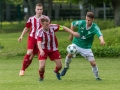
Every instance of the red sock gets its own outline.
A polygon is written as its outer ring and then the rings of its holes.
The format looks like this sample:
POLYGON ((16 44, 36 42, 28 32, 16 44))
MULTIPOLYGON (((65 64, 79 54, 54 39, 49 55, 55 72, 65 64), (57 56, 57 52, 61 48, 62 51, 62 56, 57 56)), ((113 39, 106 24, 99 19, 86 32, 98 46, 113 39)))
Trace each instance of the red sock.
POLYGON ((57 74, 58 73, 60 69, 56 66, 54 70, 57 74))
POLYGON ((41 71, 39 69, 39 74, 40 78, 44 78, 44 74, 45 70, 41 71))
POLYGON ((22 65, 22 70, 26 71, 24 70, 29 66, 32 61, 33 60, 29 60, 30 55, 26 54, 24 57, 22 65))
POLYGON ((28 68, 29 65, 31 64, 32 60, 28 60, 27 64, 26 65, 25 69, 28 68))

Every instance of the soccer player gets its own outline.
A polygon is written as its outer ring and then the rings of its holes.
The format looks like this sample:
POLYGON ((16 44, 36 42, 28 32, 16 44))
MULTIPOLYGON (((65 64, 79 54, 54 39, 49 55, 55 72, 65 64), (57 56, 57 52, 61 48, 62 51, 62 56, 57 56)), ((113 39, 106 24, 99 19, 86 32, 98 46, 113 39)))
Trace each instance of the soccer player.
POLYGON ((62 29, 66 31, 71 33, 72 34, 77 37, 79 37, 79 34, 76 32, 74 32, 68 28, 64 26, 61 26, 61 27, 57 24, 50 24, 48 19, 47 18, 43 18, 41 19, 42 29, 41 27, 37 35, 37 40, 38 48, 40 52, 39 57, 39 66, 40 64, 39 69, 39 77, 40 75, 39 81, 43 81, 44 77, 45 68, 46 62, 47 57, 49 56, 50 60, 55 62, 56 63, 56 67, 55 67, 54 71, 56 74, 58 80, 61 80, 59 71, 61 70, 62 66, 60 54, 58 50, 58 44, 57 39, 55 35, 55 31, 56 32, 60 29, 62 29))
MULTIPOLYGON (((77 52, 87 59, 90 63, 92 67, 92 70, 96 79, 97 80, 101 80, 98 74, 98 68, 95 61, 94 55, 91 49, 91 48, 94 38, 95 33, 99 38, 101 46, 102 45, 106 44, 105 43, 104 39, 103 38, 103 34, 101 32, 99 27, 93 22, 94 20, 94 14, 91 12, 87 12, 86 16, 86 20, 82 20, 74 21, 71 23, 71 29, 74 30, 74 27, 77 26, 78 28, 78 33, 80 34, 80 38, 76 37, 75 36, 72 42, 73 45, 76 46, 77 50, 77 52)), ((65 66, 62 72, 61 71, 61 76, 64 76, 69 68, 69 63, 70 65, 71 61, 73 55, 69 54, 67 54, 65 61, 65 66)), ((73 37, 72 33, 69 38, 71 41, 73 37)))
POLYGON ((43 15, 42 16, 43 8, 43 7, 41 3, 37 3, 39 4, 36 4, 35 11, 36 13, 37 14, 29 18, 27 22, 26 21, 26 25, 25 28, 24 28, 22 33, 20 37, 18 38, 18 42, 21 42, 23 38, 23 37, 28 31, 30 27, 30 29, 28 39, 27 51, 26 55, 25 55, 23 60, 22 67, 19 73, 20 76, 23 76, 25 72, 25 70, 31 63, 33 58, 38 52, 37 43, 37 39, 35 39, 36 35, 36 33, 41 27, 40 19, 44 17, 45 17, 49 18, 47 16, 43 15))

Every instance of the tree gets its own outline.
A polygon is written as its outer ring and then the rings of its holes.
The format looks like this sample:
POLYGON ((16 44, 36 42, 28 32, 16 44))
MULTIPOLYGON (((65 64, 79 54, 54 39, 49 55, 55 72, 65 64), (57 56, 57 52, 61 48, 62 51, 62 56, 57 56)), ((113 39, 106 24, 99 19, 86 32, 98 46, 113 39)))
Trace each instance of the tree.
POLYGON ((35 1, 33 0, 28 0, 29 5, 30 9, 29 8, 30 12, 30 16, 33 16, 35 13, 35 1))
POLYGON ((78 3, 81 1, 83 2, 83 6, 84 4, 85 6, 86 2, 92 4, 94 6, 96 6, 98 4, 104 4, 102 3, 110 4, 113 8, 114 18, 114 22, 115 26, 120 26, 120 0, 98 0, 100 1, 96 0, 67 0, 69 1, 77 4, 78 3))
POLYGON ((48 15, 51 20, 52 14, 52 0, 48 0, 48 9, 49 7, 48 14, 48 15))

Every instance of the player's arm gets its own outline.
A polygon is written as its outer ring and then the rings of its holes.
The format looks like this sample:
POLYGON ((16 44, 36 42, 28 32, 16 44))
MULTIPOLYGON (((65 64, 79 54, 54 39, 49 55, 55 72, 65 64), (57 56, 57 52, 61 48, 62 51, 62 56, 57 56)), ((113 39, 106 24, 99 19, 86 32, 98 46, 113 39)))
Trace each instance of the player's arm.
POLYGON ((42 36, 40 34, 40 30, 37 36, 37 43, 40 54, 42 56, 45 54, 42 48, 42 36))
POLYGON ((74 31, 65 26, 59 26, 63 28, 63 30, 64 30, 68 32, 77 37, 79 37, 80 36, 78 32, 74 32, 74 31))
POLYGON ((99 38, 100 40, 100 44, 103 45, 105 44, 105 42, 103 37, 102 34, 99 38))
POLYGON ((45 54, 42 48, 42 44, 41 41, 37 41, 38 48, 41 56, 43 56, 45 54))
POLYGON ((28 29, 29 28, 25 27, 22 32, 19 38, 18 37, 18 42, 21 42, 24 35, 27 33, 28 29))
MULTIPOLYGON (((73 38, 73 34, 70 33, 69 39, 71 42, 73 38)), ((74 27, 71 23, 71 25, 70 29, 73 31, 74 31, 74 27)))
MULTIPOLYGON (((82 21, 80 20, 78 21, 73 21, 71 24, 70 30, 71 29, 73 32, 75 29, 75 27, 79 25, 79 27, 82 23, 82 21)), ((73 37, 73 34, 70 34, 69 39, 70 40, 72 41, 73 37)))
POLYGON ((100 40, 100 44, 103 45, 105 44, 104 37, 103 39, 103 34, 101 32, 99 27, 98 26, 94 27, 96 28, 96 33, 100 40))

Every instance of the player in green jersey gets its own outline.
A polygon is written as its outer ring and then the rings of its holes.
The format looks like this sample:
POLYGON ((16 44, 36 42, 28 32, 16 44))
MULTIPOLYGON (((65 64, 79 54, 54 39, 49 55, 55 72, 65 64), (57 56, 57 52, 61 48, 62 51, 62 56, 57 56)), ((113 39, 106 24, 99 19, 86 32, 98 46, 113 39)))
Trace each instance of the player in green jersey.
MULTIPOLYGON (((94 38, 95 33, 99 38, 101 46, 102 45, 106 44, 105 43, 103 36, 103 34, 101 32, 99 27, 93 22, 94 20, 94 14, 91 12, 87 12, 86 16, 86 20, 82 20, 74 21, 71 23, 71 30, 74 30, 74 27, 77 26, 78 28, 78 32, 80 35, 80 37, 74 37, 74 39, 72 33, 69 38, 71 41, 72 39, 72 43, 75 47, 76 45, 77 51, 77 53, 81 54, 84 57, 89 61, 92 67, 92 70, 96 79, 97 80, 101 80, 98 74, 98 68, 95 61, 94 55, 91 49, 91 48, 94 38)), ((73 56, 74 55, 68 54, 67 55, 65 61, 65 66, 62 72, 61 71, 61 76, 64 76, 69 68, 69 65, 73 56)))

